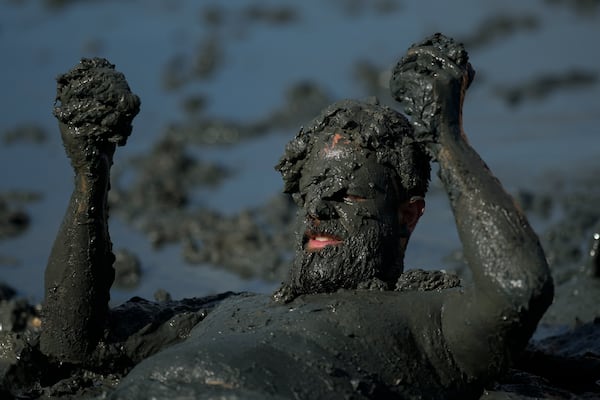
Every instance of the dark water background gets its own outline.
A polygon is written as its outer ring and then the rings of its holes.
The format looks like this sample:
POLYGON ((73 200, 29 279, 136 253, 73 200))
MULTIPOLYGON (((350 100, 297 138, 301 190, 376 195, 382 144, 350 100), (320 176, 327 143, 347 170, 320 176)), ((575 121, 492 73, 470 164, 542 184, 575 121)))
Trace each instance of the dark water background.
MULTIPOLYGON (((0 281, 5 281, 35 301, 41 300, 43 270, 72 188, 72 172, 63 151, 52 110, 57 75, 73 67, 81 57, 106 56, 126 76, 133 91, 142 98, 142 110, 134 122, 134 132, 127 146, 118 150, 115 165, 149 151, 169 123, 186 120, 185 99, 204 99, 197 113, 243 123, 263 118, 282 105, 286 90, 301 81, 319 85, 333 100, 385 93, 389 70, 409 45, 438 30, 465 42, 478 75, 465 104, 464 126, 471 141, 508 190, 548 188, 560 177, 568 179, 600 169, 600 85, 597 81, 600 70, 600 2, 591 0, 413 1, 404 0, 254 1, 133 0, 129 1, 52 1, 0 0, 0 193, 18 193, 16 201, 30 217, 30 225, 23 234, 0 241, 0 281), (37 200, 24 202, 23 193, 40 194, 37 200), (40 140, 24 138, 23 132, 33 132, 40 140)), ((141 285, 133 291, 113 290, 115 304, 134 295, 150 298, 158 287, 168 290, 175 298, 205 295, 226 290, 270 291, 277 283, 244 279, 211 265, 190 266, 181 258, 179 246, 173 244, 156 252, 141 232, 115 215, 111 220, 111 233, 115 249, 128 248, 141 258, 144 275, 141 285)), ((229 214, 264 203, 281 189, 281 179, 273 169, 287 141, 295 134, 301 123, 292 129, 275 129, 263 136, 226 146, 203 146, 194 153, 203 159, 219 161, 233 169, 234 175, 216 188, 199 192, 197 202, 229 214)), ((435 178, 426 212, 412 238, 406 261, 407 266, 442 268, 445 257, 459 246, 448 204, 435 178)))

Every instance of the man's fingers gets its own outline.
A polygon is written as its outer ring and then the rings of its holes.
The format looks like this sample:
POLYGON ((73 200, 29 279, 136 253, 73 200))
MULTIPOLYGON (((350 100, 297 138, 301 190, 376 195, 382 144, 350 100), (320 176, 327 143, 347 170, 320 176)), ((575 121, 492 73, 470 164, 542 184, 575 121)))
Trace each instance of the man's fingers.
POLYGON ((429 70, 433 73, 443 70, 450 73, 456 77, 461 77, 465 74, 465 69, 457 64, 451 59, 433 47, 417 47, 409 49, 407 54, 411 56, 411 59, 415 59, 420 66, 429 70))

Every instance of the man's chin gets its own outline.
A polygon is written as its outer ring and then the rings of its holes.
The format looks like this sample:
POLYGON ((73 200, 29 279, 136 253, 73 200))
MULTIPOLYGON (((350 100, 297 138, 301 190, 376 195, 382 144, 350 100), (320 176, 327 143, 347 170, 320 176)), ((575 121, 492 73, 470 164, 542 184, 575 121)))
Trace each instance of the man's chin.
POLYGON ((360 287, 361 283, 372 279, 376 274, 375 268, 377 263, 372 259, 367 260, 363 257, 358 257, 358 255, 350 255, 347 246, 342 242, 335 245, 327 245, 317 249, 311 249, 306 246, 300 265, 295 271, 299 272, 295 280, 300 286, 303 293, 334 292, 340 289, 355 289, 360 287))
POLYGON ((309 229, 302 235, 300 247, 296 249, 296 253, 289 277, 282 289, 286 289, 284 298, 289 299, 302 294, 329 293, 342 289, 353 289, 379 287, 393 287, 399 271, 402 263, 401 254, 392 254, 388 251, 395 247, 383 244, 387 239, 377 231, 369 235, 362 234, 356 235, 335 236, 331 233, 317 233, 309 229), (375 280, 380 280, 384 285, 374 285, 375 280), (382 271, 390 268, 394 270, 382 271))

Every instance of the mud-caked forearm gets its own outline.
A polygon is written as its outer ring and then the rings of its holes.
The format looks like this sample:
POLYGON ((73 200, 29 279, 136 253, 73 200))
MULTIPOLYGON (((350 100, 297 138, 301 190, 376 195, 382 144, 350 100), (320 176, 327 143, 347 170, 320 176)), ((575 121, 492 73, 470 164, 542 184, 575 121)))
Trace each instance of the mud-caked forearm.
MULTIPOLYGON (((477 289, 506 300, 517 309, 527 308, 528 303, 538 296, 547 297, 548 290, 552 287, 550 274, 545 257, 537 236, 512 198, 505 190, 471 146, 461 137, 442 135, 442 145, 439 153, 440 177, 447 191, 455 217, 459 235, 463 244, 464 255, 472 271, 477 289)), ((545 309, 536 310, 540 317, 545 309)))
POLYGON ((459 292, 450 294, 445 303, 443 315, 444 335, 458 363, 466 374, 477 380, 486 380, 509 366, 516 354, 523 350, 553 298, 553 284, 543 251, 536 235, 514 202, 477 154, 463 138, 448 140, 442 139, 439 155, 440 177, 447 191, 461 241, 465 258, 472 272, 474 284, 459 292))
POLYGON ((93 349, 102 335, 108 308, 110 286, 114 279, 112 247, 108 231, 107 197, 109 181, 109 160, 105 159, 93 169, 78 172, 75 177, 75 186, 62 224, 57 235, 49 260, 45 275, 45 294, 43 334, 41 340, 42 352, 63 361, 79 363, 84 361, 93 349))

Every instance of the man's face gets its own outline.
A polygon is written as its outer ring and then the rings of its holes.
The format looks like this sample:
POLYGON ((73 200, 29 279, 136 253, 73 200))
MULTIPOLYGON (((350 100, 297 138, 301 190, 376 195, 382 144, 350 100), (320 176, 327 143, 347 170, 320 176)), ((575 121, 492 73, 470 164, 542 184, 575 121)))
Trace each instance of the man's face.
POLYGON ((403 268, 402 262, 404 250, 400 240, 408 235, 407 226, 400 221, 399 208, 402 202, 396 182, 396 174, 391 168, 378 164, 374 153, 358 147, 341 134, 324 135, 308 158, 303 170, 299 188, 298 237, 296 257, 292 271, 291 282, 305 292, 331 291, 341 288, 355 288, 376 278, 387 283, 394 283, 403 268))

